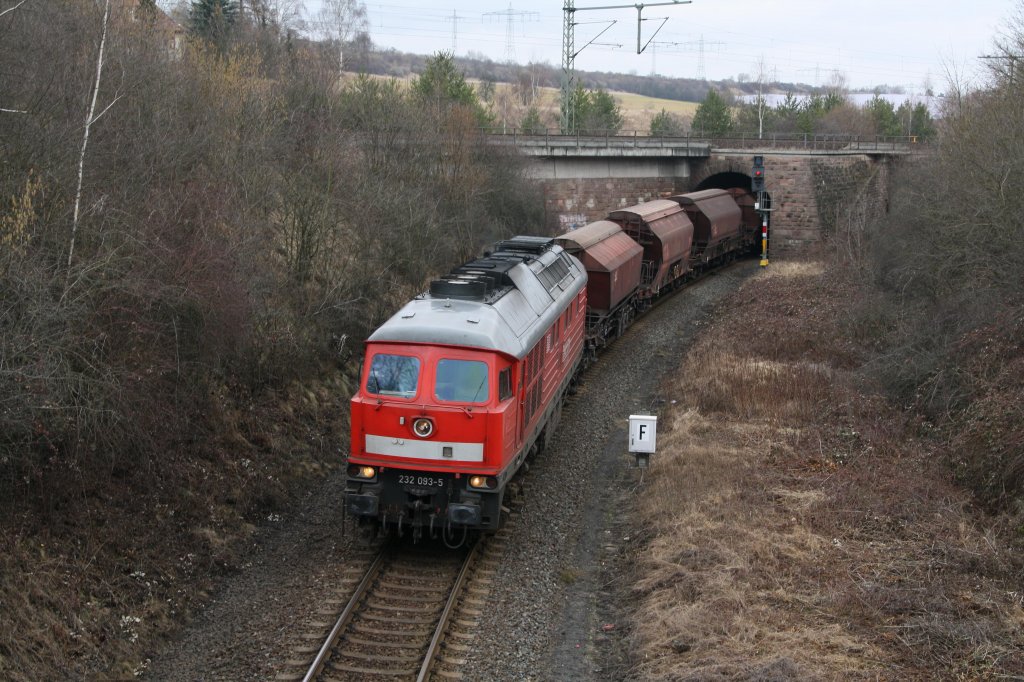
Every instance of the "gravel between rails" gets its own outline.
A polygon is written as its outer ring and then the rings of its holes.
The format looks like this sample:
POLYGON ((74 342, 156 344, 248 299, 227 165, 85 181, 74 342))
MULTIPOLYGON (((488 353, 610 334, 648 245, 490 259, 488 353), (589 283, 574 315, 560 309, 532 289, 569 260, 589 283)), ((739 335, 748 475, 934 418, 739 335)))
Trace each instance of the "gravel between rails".
MULTIPOLYGON (((675 367, 717 304, 758 269, 755 261, 744 261, 687 287, 636 322, 587 373, 577 395, 567 404, 551 448, 533 461, 526 485, 526 503, 514 528, 487 599, 478 634, 461 672, 464 680, 572 680, 621 679, 627 675, 622 628, 614 627, 616 614, 629 607, 615 598, 618 547, 635 531, 629 527, 630 503, 638 476, 626 448, 627 415, 648 410, 657 413, 657 388, 675 367)), ((325 594, 345 570, 365 563, 365 545, 351 527, 345 535, 341 511, 345 473, 338 470, 288 515, 260 530, 238 574, 226 578, 206 608, 182 634, 153 655, 143 678, 154 680, 272 680, 311 623, 318 621, 325 594)))

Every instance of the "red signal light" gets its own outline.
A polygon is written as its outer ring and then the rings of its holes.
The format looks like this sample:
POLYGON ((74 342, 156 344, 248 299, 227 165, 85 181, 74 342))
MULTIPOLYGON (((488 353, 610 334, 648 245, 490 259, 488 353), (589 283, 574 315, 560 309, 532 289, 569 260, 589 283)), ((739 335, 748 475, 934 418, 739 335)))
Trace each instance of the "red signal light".
POLYGON ((753 166, 751 170, 751 191, 757 193, 765 191, 765 170, 762 156, 755 156, 753 166))

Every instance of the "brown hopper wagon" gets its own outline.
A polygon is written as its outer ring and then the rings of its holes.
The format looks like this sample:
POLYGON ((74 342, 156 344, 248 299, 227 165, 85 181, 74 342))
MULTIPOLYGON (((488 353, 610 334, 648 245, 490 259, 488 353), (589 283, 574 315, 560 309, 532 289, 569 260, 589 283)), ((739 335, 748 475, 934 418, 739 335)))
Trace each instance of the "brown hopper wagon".
POLYGON ((720 254, 734 249, 743 237, 741 229, 742 213, 740 206, 729 192, 719 189, 711 189, 670 197, 680 205, 694 225, 693 244, 695 261, 706 263, 720 254))
POLYGON ((658 199, 609 213, 608 220, 620 225, 627 234, 643 248, 643 266, 641 276, 641 285, 647 297, 655 296, 684 275, 689 268, 690 253, 694 234, 694 226, 678 202, 658 199))
POLYGON ((591 337, 600 339, 600 345, 620 334, 632 319, 636 311, 629 303, 630 297, 639 289, 644 249, 629 237, 618 224, 607 220, 595 222, 557 237, 555 242, 582 262, 588 276, 587 290, 588 318, 587 322, 591 337), (602 324, 605 328, 601 330, 593 330, 595 324, 602 324))

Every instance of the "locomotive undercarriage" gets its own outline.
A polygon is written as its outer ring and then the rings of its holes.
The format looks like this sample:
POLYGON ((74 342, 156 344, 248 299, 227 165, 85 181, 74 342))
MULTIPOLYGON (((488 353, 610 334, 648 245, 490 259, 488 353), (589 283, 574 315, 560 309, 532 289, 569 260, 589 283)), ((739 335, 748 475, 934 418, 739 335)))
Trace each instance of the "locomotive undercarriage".
POLYGON ((350 479, 346 491, 346 512, 355 517, 361 525, 375 526, 374 530, 394 531, 400 536, 410 532, 416 541, 425 536, 432 539, 440 538, 449 543, 462 543, 470 530, 496 530, 499 524, 504 487, 499 485, 495 490, 468 490, 466 476, 456 478, 454 474, 396 469, 388 469, 378 472, 376 480, 369 482, 350 479))

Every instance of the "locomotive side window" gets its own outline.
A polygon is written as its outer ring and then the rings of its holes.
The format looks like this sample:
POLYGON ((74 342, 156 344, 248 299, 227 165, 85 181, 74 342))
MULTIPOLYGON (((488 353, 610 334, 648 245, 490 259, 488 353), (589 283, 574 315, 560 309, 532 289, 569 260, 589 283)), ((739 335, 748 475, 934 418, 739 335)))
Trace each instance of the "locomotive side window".
POLYGON ((512 390, 511 367, 506 367, 499 372, 499 400, 502 401, 506 400, 512 397, 512 390))
POLYGON ((409 398, 413 397, 416 393, 420 368, 420 361, 417 357, 387 354, 375 354, 372 360, 366 386, 367 392, 371 394, 409 398))
POLYGON ((488 368, 485 362, 477 361, 447 359, 438 360, 436 374, 435 395, 438 400, 453 402, 483 403, 489 400, 489 391, 488 368))

